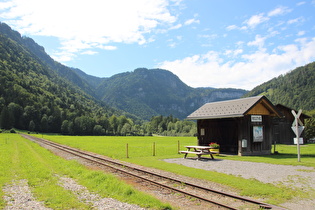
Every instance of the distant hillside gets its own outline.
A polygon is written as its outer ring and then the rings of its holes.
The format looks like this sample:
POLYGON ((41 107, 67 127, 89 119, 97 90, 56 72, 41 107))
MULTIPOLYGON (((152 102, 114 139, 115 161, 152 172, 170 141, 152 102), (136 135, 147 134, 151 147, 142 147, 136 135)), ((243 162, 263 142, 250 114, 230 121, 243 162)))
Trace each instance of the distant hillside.
POLYGON ((94 89, 98 87, 103 81, 107 80, 107 78, 101 78, 94 76, 89 75, 84 72, 81 70, 76 68, 72 68, 73 71, 84 80, 94 89))
MULTIPOLYGON (((0 22, 0 35, 2 35, 3 41, 2 49, 3 53, 2 61, 3 69, 0 70, 12 76, 14 82, 20 85, 21 81, 28 83, 22 87, 29 91, 29 84, 35 83, 35 86, 49 88, 46 83, 57 87, 58 92, 50 91, 51 98, 60 98, 65 107, 71 106, 70 101, 75 100, 77 105, 81 103, 80 101, 90 100, 99 105, 101 100, 106 104, 124 111, 130 113, 133 118, 139 117, 148 120, 153 116, 162 115, 167 116, 172 115, 178 118, 183 119, 198 108, 205 103, 209 102, 239 98, 247 92, 245 90, 233 89, 192 88, 183 83, 178 77, 169 71, 160 69, 154 69, 150 70, 143 68, 128 72, 115 75, 109 78, 100 78, 86 74, 82 70, 68 67, 55 61, 47 54, 42 46, 40 46, 30 38, 21 36, 18 32, 13 30, 7 25, 0 22), (46 79, 42 79, 43 83, 36 81, 44 75, 46 79), (20 58, 25 57, 28 56, 27 61, 20 58), (23 75, 33 75, 28 77, 23 78, 23 75), (65 94, 63 91, 67 92, 70 88, 71 92, 65 94), (27 82, 33 77, 34 81, 27 82), (76 99, 81 97, 85 99, 76 99), (15 49, 14 53, 11 49, 15 49)), ((38 98, 42 92, 32 91, 33 97, 38 98)), ((3 93, 8 95, 5 91, 10 89, 5 89, 3 93)), ((25 99, 25 103, 30 99, 25 99)))
POLYGON ((279 103, 295 109, 311 110, 315 110, 315 62, 312 63, 295 69, 284 75, 280 75, 280 76, 262 84, 256 87, 251 91, 247 93, 244 97, 260 95, 262 94, 266 96, 275 104, 279 103))
POLYGON ((53 60, 45 51, 43 47, 39 45, 32 39, 27 37, 23 37, 16 31, 12 30, 9 26, 4 23, 0 23, 0 34, 1 34, 8 37, 20 45, 26 50, 32 54, 40 64, 50 68, 51 70, 56 72, 61 77, 65 78, 74 85, 77 86, 85 92, 89 94, 89 95, 93 95, 94 93, 93 89, 91 88, 89 84, 79 76, 70 68, 60 63, 53 60))
POLYGON ((160 69, 153 69, 139 68, 132 72, 128 72, 115 75, 107 79, 98 87, 96 91, 99 98, 109 104, 130 113, 132 113, 145 119, 150 119, 152 116, 161 115, 167 116, 171 114, 182 119, 186 118, 191 113, 205 103, 216 101, 239 98, 245 94, 246 90, 234 89, 224 89, 202 88, 191 88, 184 83, 175 75, 169 71, 160 69))
POLYGON ((22 36, 17 32, 10 29, 6 24, 0 23, 0 122, 1 128, 9 129, 13 127, 16 128, 47 132, 61 132, 83 134, 91 133, 98 120, 105 116, 120 115, 123 113, 106 105, 97 100, 92 96, 88 94, 92 89, 85 81, 69 68, 55 62, 45 53, 43 48, 39 47, 33 40, 22 36))

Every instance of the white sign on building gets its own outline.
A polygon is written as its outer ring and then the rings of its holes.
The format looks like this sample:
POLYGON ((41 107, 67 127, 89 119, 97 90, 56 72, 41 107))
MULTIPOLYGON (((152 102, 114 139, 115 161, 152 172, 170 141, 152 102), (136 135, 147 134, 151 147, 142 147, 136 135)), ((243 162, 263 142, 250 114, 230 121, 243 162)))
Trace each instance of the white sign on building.
POLYGON ((251 115, 251 122, 262 122, 262 115, 251 115))

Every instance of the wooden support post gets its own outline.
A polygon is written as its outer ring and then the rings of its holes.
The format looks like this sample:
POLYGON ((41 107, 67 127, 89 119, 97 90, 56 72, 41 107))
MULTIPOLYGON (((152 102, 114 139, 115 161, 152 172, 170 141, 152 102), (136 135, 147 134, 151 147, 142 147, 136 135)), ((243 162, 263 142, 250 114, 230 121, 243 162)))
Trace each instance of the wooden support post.
POLYGON ((129 153, 128 142, 126 145, 126 158, 129 158, 129 153))

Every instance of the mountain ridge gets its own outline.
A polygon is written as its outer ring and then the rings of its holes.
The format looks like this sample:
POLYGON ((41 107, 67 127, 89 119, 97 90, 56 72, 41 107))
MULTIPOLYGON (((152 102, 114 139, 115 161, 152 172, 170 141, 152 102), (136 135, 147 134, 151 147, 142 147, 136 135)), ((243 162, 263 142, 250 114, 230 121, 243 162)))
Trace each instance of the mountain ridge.
POLYGON ((301 109, 310 111, 315 109, 315 61, 304 66, 297 67, 297 68, 290 71, 285 74, 281 75, 263 83, 263 84, 257 86, 252 90, 243 96, 248 97, 258 95, 264 95, 275 104, 279 103, 294 109, 301 109))
POLYGON ((239 98, 244 95, 247 91, 239 89, 232 89, 228 88, 224 89, 204 88, 194 88, 190 87, 184 83, 174 74, 168 70, 160 69, 153 69, 139 68, 131 72, 126 72, 118 74, 106 79, 97 89, 98 96, 101 100, 105 101, 109 104, 114 106, 127 112, 133 113, 145 119, 150 119, 151 116, 160 115, 166 116, 171 114, 182 119, 183 119, 200 106, 206 103, 221 100, 225 100, 239 98))
POLYGON ((26 37, 22 37, 19 32, 12 30, 6 23, 1 23, 0 28, 0 32, 20 44, 33 54, 37 61, 53 70, 47 74, 54 72, 64 79, 70 82, 73 86, 78 88, 95 100, 99 100, 113 107, 138 116, 143 119, 149 120, 152 116, 161 115, 167 116, 171 114, 175 117, 183 119, 193 111, 204 103, 219 100, 235 99, 240 97, 247 91, 238 89, 191 88, 184 83, 175 75, 169 71, 161 69, 154 69, 138 68, 131 72, 125 72, 106 78, 101 78, 89 75, 79 69, 68 67, 55 61, 46 53, 44 48, 36 43, 33 39, 26 37))

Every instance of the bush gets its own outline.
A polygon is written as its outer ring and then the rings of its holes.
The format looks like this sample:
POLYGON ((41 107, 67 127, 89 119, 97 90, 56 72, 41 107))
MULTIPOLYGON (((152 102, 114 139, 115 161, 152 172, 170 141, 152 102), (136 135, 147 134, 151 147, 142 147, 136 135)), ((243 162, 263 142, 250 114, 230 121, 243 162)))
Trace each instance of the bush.
POLYGON ((12 130, 11 128, 10 133, 16 133, 16 132, 13 128, 12 130))

